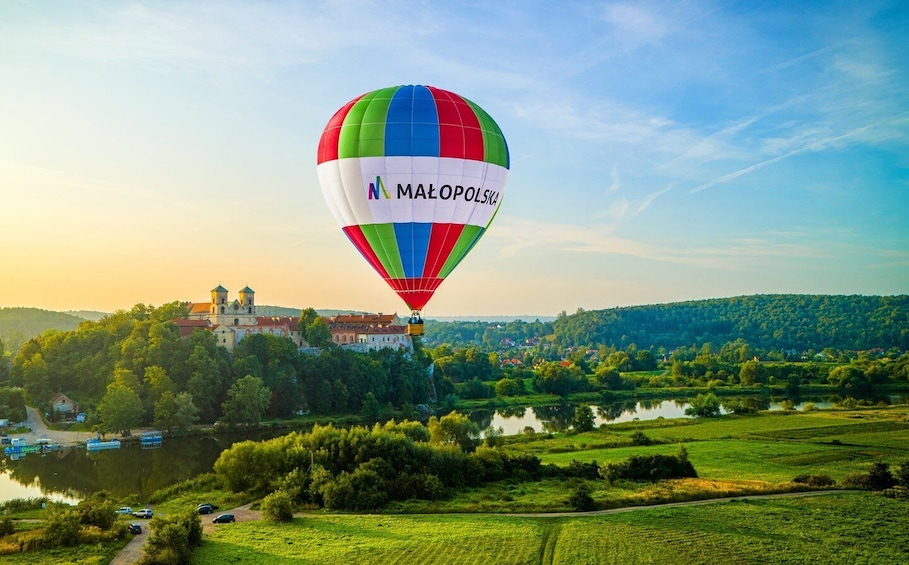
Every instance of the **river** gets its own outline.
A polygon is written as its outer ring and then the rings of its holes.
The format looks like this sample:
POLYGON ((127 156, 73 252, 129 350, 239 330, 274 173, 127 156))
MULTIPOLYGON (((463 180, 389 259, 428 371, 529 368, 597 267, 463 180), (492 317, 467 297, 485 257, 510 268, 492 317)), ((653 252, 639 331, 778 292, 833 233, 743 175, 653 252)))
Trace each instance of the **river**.
MULTIPOLYGON (((124 443, 120 449, 90 452, 80 445, 42 454, 30 454, 16 460, 6 457, 0 458, 0 502, 11 499, 43 496, 72 503, 101 490, 106 490, 118 501, 136 495, 138 504, 146 502, 151 494, 157 490, 210 471, 219 454, 237 441, 274 437, 289 432, 285 429, 256 432, 252 434, 222 434, 165 439, 160 448, 144 449, 136 442, 124 443)), ((476 410, 469 417, 484 430, 490 427, 501 428, 506 435, 520 434, 530 427, 536 432, 554 432, 567 430, 576 408, 575 404, 566 403, 552 406, 531 406, 492 410, 476 410)), ((634 400, 593 406, 597 424, 663 418, 684 418, 688 400, 634 400)), ((781 410, 783 399, 747 398, 760 410, 781 410)), ((811 398, 796 401, 795 408, 801 410, 809 400, 818 408, 827 408, 833 405, 829 399, 811 398)), ((890 403, 906 403, 909 398, 904 395, 883 399, 890 403)))

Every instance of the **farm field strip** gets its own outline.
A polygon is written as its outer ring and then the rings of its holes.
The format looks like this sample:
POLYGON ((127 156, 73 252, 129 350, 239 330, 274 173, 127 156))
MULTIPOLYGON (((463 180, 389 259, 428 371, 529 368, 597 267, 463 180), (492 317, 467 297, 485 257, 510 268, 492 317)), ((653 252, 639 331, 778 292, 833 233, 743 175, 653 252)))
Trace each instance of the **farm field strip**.
POLYGON ((315 515, 295 519, 291 524, 239 523, 217 530, 193 556, 193 564, 220 562, 253 562, 264 565, 289 563, 431 565, 472 563, 523 564, 550 563, 561 565, 647 563, 713 564, 719 562, 753 564, 770 562, 784 564, 820 563, 833 565, 861 563, 886 565, 909 562, 909 549, 904 538, 909 525, 906 503, 867 493, 841 493, 830 495, 646 509, 616 514, 559 518, 524 518, 490 515, 465 516, 315 515))

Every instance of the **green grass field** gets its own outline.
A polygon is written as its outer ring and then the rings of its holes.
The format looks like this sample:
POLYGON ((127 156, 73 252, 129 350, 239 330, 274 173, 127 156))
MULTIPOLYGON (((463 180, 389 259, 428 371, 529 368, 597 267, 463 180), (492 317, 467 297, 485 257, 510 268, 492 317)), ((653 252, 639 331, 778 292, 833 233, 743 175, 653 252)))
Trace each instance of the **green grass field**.
POLYGON ((672 563, 677 565, 726 563, 833 564, 882 564, 909 563, 909 547, 905 542, 905 532, 909 530, 909 503, 866 493, 847 493, 796 499, 727 502, 685 507, 650 509, 606 515, 559 518, 527 518, 481 515, 406 516, 388 515, 315 515, 296 519, 288 525, 257 522, 233 524, 217 529, 193 555, 193 563, 320 564, 434 565, 451 564, 587 564, 672 563))
POLYGON ((318 515, 313 517, 295 518, 291 524, 273 524, 262 521, 227 525, 206 538, 202 547, 193 553, 193 564, 217 563, 296 564, 377 564, 386 565, 398 563, 431 564, 435 563, 484 564, 537 563, 545 528, 534 520, 502 517, 462 516, 318 515))
POLYGON ((885 409, 799 413, 766 413, 750 416, 729 416, 711 419, 686 421, 670 420, 632 423, 578 435, 565 435, 511 445, 507 448, 514 452, 525 450, 538 456, 546 463, 566 465, 572 460, 601 463, 620 461, 637 454, 673 454, 681 442, 689 452, 689 457, 701 478, 754 480, 781 483, 789 481, 798 474, 826 474, 838 481, 850 473, 863 472, 877 459, 893 464, 909 460, 909 410, 905 407, 885 409), (647 446, 630 446, 630 433, 640 431, 659 444, 647 446))

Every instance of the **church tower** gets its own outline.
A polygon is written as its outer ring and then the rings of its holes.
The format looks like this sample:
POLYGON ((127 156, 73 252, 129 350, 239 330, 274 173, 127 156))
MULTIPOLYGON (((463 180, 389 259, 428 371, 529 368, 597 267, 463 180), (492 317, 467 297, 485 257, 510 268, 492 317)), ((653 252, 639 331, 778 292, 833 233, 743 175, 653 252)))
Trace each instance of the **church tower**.
POLYGON ((216 288, 212 289, 211 294, 212 298, 211 313, 214 314, 223 314, 226 312, 228 295, 228 290, 219 284, 216 288))
POLYGON ((239 291, 240 303, 244 313, 248 315, 255 315, 256 311, 255 309, 254 296, 255 292, 247 286, 239 291))

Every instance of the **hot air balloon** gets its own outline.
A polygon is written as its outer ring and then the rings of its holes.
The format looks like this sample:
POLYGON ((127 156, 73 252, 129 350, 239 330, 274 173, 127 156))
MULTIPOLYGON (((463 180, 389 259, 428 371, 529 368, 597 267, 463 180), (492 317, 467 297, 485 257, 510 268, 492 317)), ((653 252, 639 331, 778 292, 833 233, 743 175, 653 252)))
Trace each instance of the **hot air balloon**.
POLYGON ((493 220, 501 203, 510 164, 506 141, 495 121, 479 106, 457 94, 434 87, 409 85, 378 89, 353 99, 334 114, 321 135, 317 155, 319 181, 330 210, 353 245, 412 310, 408 331, 412 335, 422 335, 421 311, 442 282, 476 244, 493 220))

